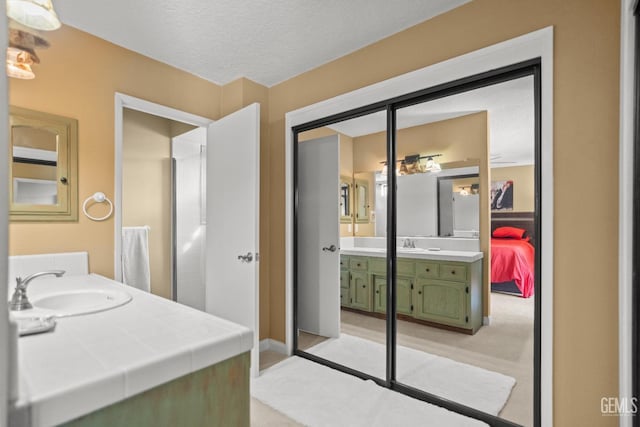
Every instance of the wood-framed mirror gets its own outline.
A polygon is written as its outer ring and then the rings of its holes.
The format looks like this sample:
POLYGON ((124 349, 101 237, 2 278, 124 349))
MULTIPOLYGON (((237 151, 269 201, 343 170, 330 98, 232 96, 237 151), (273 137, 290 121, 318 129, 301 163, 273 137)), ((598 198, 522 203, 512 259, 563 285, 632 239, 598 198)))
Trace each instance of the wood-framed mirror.
POLYGON ((65 117, 18 107, 10 106, 10 135, 9 172, 10 218, 12 222, 33 221, 77 221, 78 217, 77 153, 78 147, 78 125, 77 120, 65 117))

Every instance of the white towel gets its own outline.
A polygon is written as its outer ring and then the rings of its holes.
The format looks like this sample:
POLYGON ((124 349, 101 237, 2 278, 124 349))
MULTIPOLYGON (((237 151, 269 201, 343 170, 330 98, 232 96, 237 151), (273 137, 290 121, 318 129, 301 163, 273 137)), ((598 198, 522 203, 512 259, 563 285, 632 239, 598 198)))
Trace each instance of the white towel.
POLYGON ((149 227, 144 226, 138 227, 122 227, 122 277, 123 283, 137 288, 150 293, 150 273, 148 243, 148 239, 149 227))

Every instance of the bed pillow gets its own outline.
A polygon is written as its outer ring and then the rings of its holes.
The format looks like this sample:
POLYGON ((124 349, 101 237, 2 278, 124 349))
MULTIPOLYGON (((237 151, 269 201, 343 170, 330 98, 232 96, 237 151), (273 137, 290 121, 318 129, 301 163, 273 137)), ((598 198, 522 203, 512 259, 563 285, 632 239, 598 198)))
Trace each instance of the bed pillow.
POLYGON ((492 236, 498 238, 509 238, 521 240, 525 238, 526 230, 524 229, 513 227, 498 227, 493 231, 492 236))

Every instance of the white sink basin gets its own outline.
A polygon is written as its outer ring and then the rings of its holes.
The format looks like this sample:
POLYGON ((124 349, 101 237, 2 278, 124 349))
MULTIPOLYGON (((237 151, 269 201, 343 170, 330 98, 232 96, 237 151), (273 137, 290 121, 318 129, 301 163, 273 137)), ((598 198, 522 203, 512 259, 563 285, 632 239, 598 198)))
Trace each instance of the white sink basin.
POLYGON ((34 310, 58 317, 66 317, 94 313, 109 310, 123 305, 131 301, 132 296, 123 290, 109 289, 88 289, 86 290, 72 290, 50 293, 33 297, 31 300, 34 310))

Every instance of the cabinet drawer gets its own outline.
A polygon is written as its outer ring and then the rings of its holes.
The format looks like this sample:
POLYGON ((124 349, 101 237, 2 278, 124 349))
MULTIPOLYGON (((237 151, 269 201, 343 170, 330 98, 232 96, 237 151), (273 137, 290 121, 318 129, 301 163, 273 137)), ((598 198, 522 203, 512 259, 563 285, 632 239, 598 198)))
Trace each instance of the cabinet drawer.
POLYGON ((440 278, 447 280, 466 282, 467 280, 467 267, 463 265, 449 264, 441 264, 440 269, 440 278))
POLYGON ((398 259, 397 262, 396 266, 397 270, 397 276, 414 276, 415 274, 415 262, 411 261, 402 260, 398 259))
POLYGON ((386 275, 386 261, 387 263, 386 257, 384 258, 377 258, 379 257, 373 258, 369 258, 369 264, 370 272, 376 274, 384 276, 386 275))
POLYGON ((351 257, 349 260, 349 266, 350 270, 355 270, 366 271, 368 268, 368 260, 365 258, 361 258, 351 257))
POLYGON ((349 268, 349 257, 344 255, 341 255, 340 258, 340 269, 343 270, 348 270, 349 268))
POLYGON ((434 262, 429 262, 421 261, 416 263, 416 273, 418 277, 431 278, 435 278, 439 277, 439 273, 440 265, 434 262))

